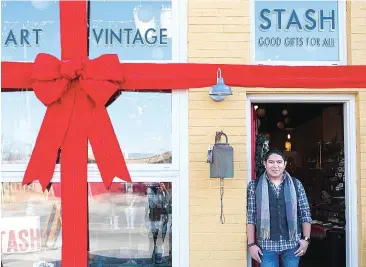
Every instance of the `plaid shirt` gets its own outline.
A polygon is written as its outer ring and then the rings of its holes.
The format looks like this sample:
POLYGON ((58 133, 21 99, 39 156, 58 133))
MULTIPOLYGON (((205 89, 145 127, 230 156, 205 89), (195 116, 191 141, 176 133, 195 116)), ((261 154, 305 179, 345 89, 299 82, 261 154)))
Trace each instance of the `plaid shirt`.
MULTIPOLYGON (((299 233, 296 240, 285 240, 281 235, 279 241, 267 240, 258 240, 258 244, 263 250, 276 251, 282 251, 296 247, 298 243, 301 238, 301 233, 299 233)), ((298 193, 297 191, 298 205, 298 210, 300 213, 300 222, 301 224, 305 222, 312 223, 311 215, 309 206, 306 194, 302 184, 297 178, 293 180, 297 183, 298 193)), ((255 189, 255 182, 254 180, 249 183, 247 190, 247 223, 256 225, 256 212, 255 189)), ((274 185, 267 177, 271 190, 274 190, 278 198, 281 189, 283 185, 283 180, 279 186, 274 185)))

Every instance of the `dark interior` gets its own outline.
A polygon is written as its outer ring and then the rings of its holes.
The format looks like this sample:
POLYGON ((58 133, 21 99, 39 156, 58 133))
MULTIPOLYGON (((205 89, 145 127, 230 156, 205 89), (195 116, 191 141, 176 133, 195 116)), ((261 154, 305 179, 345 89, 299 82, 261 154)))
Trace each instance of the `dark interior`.
MULTIPOLYGON (((344 145, 343 106, 339 104, 264 104, 256 104, 257 128, 256 137, 263 136, 269 141, 269 147, 282 149, 288 158, 287 171, 303 183, 308 198, 313 220, 311 242, 307 254, 300 260, 300 267, 346 267, 345 210, 345 183, 344 162, 344 145), (285 145, 286 141, 291 141, 291 149, 286 152, 285 145), (287 109, 287 114, 282 112, 287 109)), ((256 152, 263 150, 259 141, 256 146, 256 152)))
POLYGON ((287 104, 280 104, 265 103, 261 104, 257 104, 259 108, 265 109, 265 117, 260 118, 262 122, 261 131, 267 131, 272 132, 278 130, 277 124, 279 121, 283 121, 286 116, 283 115, 282 114, 282 110, 288 110, 288 116, 290 119, 290 123, 285 125, 287 129, 288 128, 295 128, 319 116, 322 114, 322 110, 328 107, 338 107, 341 109, 342 106, 339 104, 332 104, 334 103, 326 104, 309 104, 305 103, 287 104))

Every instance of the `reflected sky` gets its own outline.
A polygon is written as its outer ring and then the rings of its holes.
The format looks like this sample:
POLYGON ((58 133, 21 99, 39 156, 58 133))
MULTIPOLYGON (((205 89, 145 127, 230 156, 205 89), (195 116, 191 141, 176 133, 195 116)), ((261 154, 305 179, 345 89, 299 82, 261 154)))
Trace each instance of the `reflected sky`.
MULTIPOLYGON (((89 58, 95 58, 103 54, 113 53, 118 54, 120 60, 172 60, 172 6, 171 1, 139 1, 91 1, 90 5, 89 52, 89 58), (111 45, 111 37, 113 42, 111 45), (110 32, 113 31, 115 35, 110 32)), ((4 1, 1 8, 2 16, 2 61, 33 61, 38 53, 48 53, 60 58, 61 54, 60 39, 60 10, 58 1, 31 0, 33 1, 4 1)))
POLYGON ((33 61, 38 53, 48 53, 57 57, 60 58, 61 54, 60 39, 60 30, 59 5, 58 1, 4 1, 1 8, 2 22, 2 29, 1 33, 2 37, 2 46, 1 61, 33 61), (22 29, 24 38, 28 34, 29 46, 25 45, 21 45, 21 39, 22 29), (41 30, 39 35, 38 46, 36 44, 36 32, 33 30, 41 30), (15 40, 10 36, 9 35, 11 31, 14 34, 15 40), (10 39, 8 41, 7 46, 4 46, 9 36, 10 39))
POLYGON ((172 60, 172 40, 171 36, 172 32, 171 23, 172 16, 171 1, 91 1, 90 8, 90 33, 89 31, 90 58, 94 58, 107 53, 117 53, 121 60, 172 60), (110 34, 106 41, 106 29, 112 30, 117 33, 122 30, 122 44, 118 43, 116 37, 113 44, 110 43, 110 34), (157 31, 152 37, 153 31, 148 32, 147 36, 152 38, 155 34, 158 39, 154 45, 148 45, 145 38, 146 31, 151 28, 157 31), (140 41, 136 41, 134 45, 132 40, 136 37, 137 28, 141 34, 144 44, 140 41), (160 38, 159 30, 161 27, 168 30, 165 32, 166 38, 160 38), (127 40, 127 33, 130 32, 130 41, 127 40), (100 37, 98 45, 96 37, 100 37), (131 29, 131 31, 123 31, 126 29, 131 29))
MULTIPOLYGON (((131 154, 130 158, 135 154, 152 155, 168 151, 172 151, 172 118, 171 93, 147 92, 123 92, 107 109, 109 114, 120 145, 123 152, 131 154)), ((26 157, 31 151, 35 141, 46 110, 42 103, 35 97, 34 92, 12 92, 10 93, 2 93, 2 99, 1 112, 4 114, 1 126, 3 157, 7 157, 7 153, 23 153, 26 157)))
MULTIPOLYGON (((117 53, 121 60, 168 60, 172 59, 171 27, 172 11, 171 1, 139 1, 91 1, 90 6, 90 37, 89 57, 94 58, 106 53, 117 53), (160 28, 166 29, 166 44, 142 45, 138 43, 127 45, 103 45, 104 37, 106 30, 130 29, 132 35, 138 31, 149 39, 151 35, 144 35, 151 26, 158 32, 160 28), (97 35, 102 33, 99 45, 93 39, 93 29, 97 35)), ((146 156, 172 151, 172 126, 171 93, 143 92, 124 92, 113 104, 108 107, 108 111, 123 152, 133 155, 146 156)), ((61 53, 60 40, 60 34, 59 1, 53 1, 33 0, 31 1, 2 1, 1 9, 2 15, 2 61, 34 61, 37 54, 42 52, 51 54, 59 58, 61 53), (26 44, 27 40, 30 45, 21 45, 22 39, 26 44), (35 32, 39 32, 38 38, 35 32)), ((8 157, 9 153, 21 154, 21 157, 28 158, 32 150, 44 116, 46 108, 36 99, 33 92, 27 93, 3 93, 1 111, 6 115, 2 121, 2 137, 3 159, 8 157)))

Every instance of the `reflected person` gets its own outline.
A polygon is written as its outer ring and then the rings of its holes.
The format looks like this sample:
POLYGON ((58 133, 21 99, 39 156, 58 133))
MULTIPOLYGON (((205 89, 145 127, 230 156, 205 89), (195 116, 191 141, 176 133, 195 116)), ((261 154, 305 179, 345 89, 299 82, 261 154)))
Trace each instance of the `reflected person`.
POLYGON ((150 247, 153 253, 153 262, 155 259, 155 263, 159 264, 163 262, 164 247, 164 243, 168 228, 169 214, 170 207, 171 203, 171 194, 165 187, 164 183, 155 184, 147 188, 148 201, 149 207, 150 232, 153 236, 150 239, 150 247), (161 235, 161 240, 158 240, 159 231, 161 235), (152 238, 153 243, 151 241, 152 238))

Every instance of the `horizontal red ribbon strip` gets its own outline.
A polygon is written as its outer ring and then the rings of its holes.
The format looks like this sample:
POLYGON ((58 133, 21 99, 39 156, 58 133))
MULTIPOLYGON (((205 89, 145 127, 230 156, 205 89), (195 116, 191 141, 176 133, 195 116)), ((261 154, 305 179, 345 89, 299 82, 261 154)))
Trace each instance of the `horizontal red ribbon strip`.
MULTIPOLYGON (((216 83, 217 68, 221 68, 223 78, 228 86, 247 87, 286 88, 366 88, 366 66, 276 66, 254 65, 243 65, 176 63, 165 64, 143 63, 120 63, 119 67, 123 76, 124 82, 118 84, 121 89, 158 89, 162 90, 196 88, 209 87, 216 83)), ((2 62, 2 84, 10 88, 31 88, 32 84, 30 79, 33 63, 2 62)))

